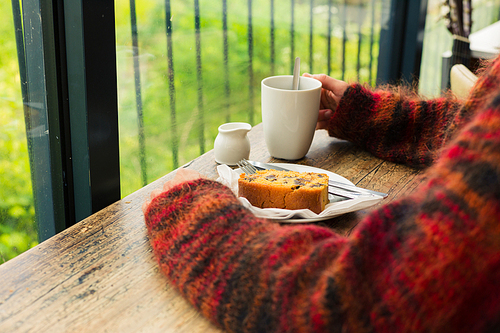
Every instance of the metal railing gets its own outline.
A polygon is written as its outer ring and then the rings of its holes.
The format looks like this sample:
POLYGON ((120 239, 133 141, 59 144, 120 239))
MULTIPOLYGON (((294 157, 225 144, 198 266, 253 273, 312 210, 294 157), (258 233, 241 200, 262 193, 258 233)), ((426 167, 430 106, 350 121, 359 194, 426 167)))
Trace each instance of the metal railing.
MULTIPOLYGON (((311 73, 315 69, 317 52, 327 52, 319 57, 326 60, 326 74, 332 74, 334 47, 340 54, 340 73, 336 73, 340 79, 345 81, 348 63, 355 69, 355 76, 351 79, 362 80, 370 84, 374 83, 374 69, 377 63, 377 55, 373 53, 378 44, 381 11, 387 0, 370 0, 353 2, 347 0, 329 1, 308 0, 308 18, 309 24, 306 66, 311 73), (326 11, 327 24, 314 21, 317 11, 326 11), (319 43, 327 43, 321 46, 322 51, 315 50, 319 43), (362 61, 362 54, 368 54, 367 60, 362 61), (341 41, 333 46, 334 41, 341 41), (323 31, 318 30, 319 25, 323 31)), ((173 37, 175 32, 170 18, 178 14, 172 12, 171 1, 166 0, 164 6, 167 47, 166 51, 171 140, 170 145, 174 168, 179 167, 179 122, 176 101, 176 87, 174 63, 174 48, 173 37)), ((145 153, 144 113, 142 101, 139 60, 139 39, 135 0, 130 0, 131 41, 133 49, 136 105, 138 122, 139 152, 142 182, 143 186, 148 183, 148 170, 145 153)), ((203 15, 198 0, 194 0, 193 12, 194 22, 196 67, 197 99, 198 117, 196 127, 198 138, 198 147, 200 155, 207 151, 204 115, 204 91, 202 69, 204 65, 202 61, 202 28, 200 22, 203 15)), ((247 75, 248 79, 246 108, 248 112, 248 122, 252 124, 256 123, 256 91, 254 61, 263 62, 255 57, 255 47, 254 34, 254 1, 247 0, 246 6, 247 12, 246 32, 247 52, 247 75)), ((223 39, 222 46, 223 66, 221 76, 224 87, 224 109, 220 111, 220 123, 231 121, 230 100, 231 92, 230 71, 228 60, 230 56, 228 36, 228 7, 227 0, 222 0, 221 25, 223 39)), ((270 0, 268 24, 269 34, 269 59, 265 65, 268 69, 266 75, 276 75, 277 51, 282 53, 283 49, 277 50, 276 15, 275 0, 270 0)), ((305 13, 297 13, 298 5, 295 0, 291 0, 288 9, 281 7, 279 15, 283 15, 283 11, 289 11, 290 18, 289 35, 290 74, 297 51, 297 16, 305 13)), ((304 9, 304 4, 299 8, 304 9)), ((320 67, 325 68, 323 63, 320 67)))

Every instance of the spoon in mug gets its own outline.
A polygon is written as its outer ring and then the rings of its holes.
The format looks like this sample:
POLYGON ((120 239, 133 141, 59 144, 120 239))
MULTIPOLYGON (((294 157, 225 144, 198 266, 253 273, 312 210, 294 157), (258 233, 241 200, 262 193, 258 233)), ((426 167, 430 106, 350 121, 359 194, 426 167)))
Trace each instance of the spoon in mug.
POLYGON ((300 57, 296 57, 294 65, 293 76, 292 86, 292 90, 298 90, 299 84, 300 63, 300 57))

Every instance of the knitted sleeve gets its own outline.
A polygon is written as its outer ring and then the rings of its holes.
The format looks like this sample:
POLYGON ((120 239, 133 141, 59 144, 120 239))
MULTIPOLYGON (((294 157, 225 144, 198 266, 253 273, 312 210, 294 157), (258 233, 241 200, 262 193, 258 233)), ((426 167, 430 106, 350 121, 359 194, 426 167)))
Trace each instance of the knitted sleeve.
POLYGON ((459 101, 449 94, 444 97, 426 100, 402 88, 390 90, 384 90, 378 89, 373 91, 358 84, 353 84, 349 86, 328 124, 328 130, 330 135, 356 143, 376 156, 391 161, 419 167, 430 165, 439 154, 440 148, 453 137, 457 130, 470 119, 473 114, 488 97, 488 93, 499 87, 500 75, 500 58, 497 58, 494 62, 481 76, 473 88, 472 93, 466 101, 459 101))
POLYGON ((358 84, 351 84, 346 91, 328 124, 328 130, 330 135, 356 143, 376 156, 390 161, 402 163, 419 167, 430 165, 433 161, 438 150, 442 145, 447 130, 461 105, 459 101, 446 97, 429 100, 422 100, 406 91, 371 90, 358 84))
POLYGON ((181 184, 154 199, 144 214, 151 244, 162 271, 196 309, 218 326, 230 332, 413 332, 417 331, 458 332, 498 331, 500 327, 500 190, 500 95, 487 107, 474 117, 447 146, 439 159, 428 171, 429 178, 412 196, 395 201, 374 211, 361 222, 349 237, 339 235, 328 229, 312 224, 282 226, 276 223, 256 218, 241 206, 228 188, 209 180, 197 180, 181 184))

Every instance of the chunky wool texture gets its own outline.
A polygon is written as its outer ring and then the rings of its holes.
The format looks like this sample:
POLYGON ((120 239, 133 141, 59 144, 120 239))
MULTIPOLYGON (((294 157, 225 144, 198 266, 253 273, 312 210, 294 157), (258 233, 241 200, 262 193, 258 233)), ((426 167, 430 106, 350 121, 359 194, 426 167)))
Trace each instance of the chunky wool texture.
POLYGON ((151 244, 161 269, 173 285, 206 317, 219 327, 231 332, 500 332, 500 62, 498 58, 479 79, 469 100, 461 103, 449 97, 423 101, 401 93, 368 89, 356 84, 349 86, 330 122, 329 131, 331 135, 355 142, 381 158, 417 166, 427 166, 425 182, 412 194, 374 210, 362 220, 347 238, 329 229, 312 224, 283 226, 255 217, 240 205, 229 189, 214 181, 201 179, 181 184, 155 198, 144 215, 151 244))

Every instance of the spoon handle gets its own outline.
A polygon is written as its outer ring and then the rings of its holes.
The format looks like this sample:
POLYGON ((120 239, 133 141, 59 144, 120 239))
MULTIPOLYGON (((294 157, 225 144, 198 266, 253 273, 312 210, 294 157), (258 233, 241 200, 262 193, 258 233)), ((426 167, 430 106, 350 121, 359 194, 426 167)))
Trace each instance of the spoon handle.
POLYGON ((295 59, 293 75, 292 90, 298 90, 299 84, 300 63, 300 57, 296 57, 295 59))

